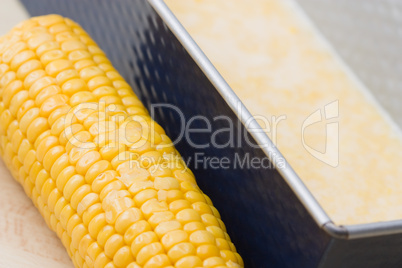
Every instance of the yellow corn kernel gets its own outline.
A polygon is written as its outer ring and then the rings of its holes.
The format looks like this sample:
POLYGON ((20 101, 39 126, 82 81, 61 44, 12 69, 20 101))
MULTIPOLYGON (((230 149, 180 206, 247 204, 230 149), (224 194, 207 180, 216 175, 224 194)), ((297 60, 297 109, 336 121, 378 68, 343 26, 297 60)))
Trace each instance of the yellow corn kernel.
POLYGON ((236 255, 230 250, 221 250, 220 253, 221 257, 225 260, 226 263, 231 262, 236 263, 238 262, 237 259, 236 255))
MULTIPOLYGON (((92 143, 90 141, 92 137, 89 132, 84 130, 74 134, 74 136, 70 138, 66 145, 66 149, 68 153, 70 153, 72 149, 78 150, 89 149, 94 149, 97 147, 92 143)), ((74 123, 70 126, 75 125, 74 123)))
POLYGON ((89 227, 89 223, 91 222, 94 217, 102 213, 103 212, 102 207, 103 206, 99 203, 96 203, 89 207, 82 215, 82 221, 85 225, 89 227))
POLYGON ((38 117, 30 124, 27 130, 27 139, 32 143, 34 143, 39 136, 44 132, 49 129, 48 123, 47 119, 42 117, 38 117))
POLYGON ((192 204, 192 208, 195 210, 201 215, 205 214, 209 214, 213 215, 213 213, 209 205, 208 205, 204 202, 196 202, 192 204))
POLYGON ((85 184, 76 190, 72 196, 70 201, 73 208, 76 210, 81 200, 87 195, 91 193, 91 188, 89 185, 85 184))
MULTIPOLYGON (((47 202, 49 210, 52 212, 56 211, 55 210, 55 207, 57 203, 62 197, 62 196, 60 192, 56 187, 55 189, 53 189, 49 195, 47 202)), ((44 201, 46 201, 45 199, 44 201)))
MULTIPOLYGON (((142 209, 145 214, 147 209, 148 210, 152 209, 151 206, 156 206, 157 202, 158 201, 154 199, 157 197, 157 192, 156 190, 151 188, 152 189, 146 189, 139 192, 135 195, 134 200, 137 205, 141 206, 146 202, 149 200, 153 199, 152 204, 146 205, 142 209)), ((148 216, 151 213, 147 213, 148 216)))
POLYGON ((131 245, 131 250, 133 254, 134 257, 137 258, 137 256, 141 249, 150 244, 159 240, 155 233, 152 231, 148 231, 140 234, 134 239, 131 245))
POLYGON ((211 257, 218 256, 216 257, 220 256, 220 252, 219 248, 215 245, 214 245, 208 244, 210 245, 202 245, 197 248, 197 255, 200 259, 204 260, 211 257))
MULTIPOLYGON (((124 185, 121 181, 117 180, 115 180, 105 186, 102 190, 100 194, 100 199, 103 200, 111 193, 122 191, 123 191, 126 189, 124 185)), ((135 202, 131 199, 130 198, 130 203, 134 203, 135 202)), ((125 203, 128 204, 128 201, 125 203)))
POLYGON ((244 263, 242 258, 241 258, 240 254, 239 254, 236 252, 234 252, 235 256, 236 256, 237 262, 233 263, 236 264, 240 265, 238 266, 244 267, 244 263))
POLYGON ((214 235, 215 238, 221 238, 225 239, 225 234, 223 230, 219 227, 215 226, 209 226, 205 228, 207 229, 206 230, 214 235))
POLYGON ((143 247, 138 253, 136 257, 136 261, 139 265, 143 265, 152 257, 156 255, 164 253, 164 251, 163 247, 160 242, 153 242, 155 243, 148 244, 143 247))
POLYGON ((192 244, 188 242, 183 242, 185 243, 181 243, 174 246, 168 251, 168 255, 170 259, 173 263, 175 263, 182 258, 188 256, 195 256, 196 254, 196 249, 193 244, 192 244))
MULTIPOLYGON (((43 43, 36 49, 36 53, 38 57, 40 57, 45 53, 52 50, 59 49, 60 47, 59 43, 55 42, 57 41, 48 40, 47 42, 43 43)), ((42 28, 45 32, 47 30, 43 28, 42 28)))
POLYGON ((35 181, 35 186, 38 192, 40 192, 45 182, 49 177, 49 175, 47 171, 43 169, 38 173, 38 174, 35 181))
POLYGON ((190 243, 191 241, 194 245, 199 246, 205 244, 210 244, 214 245, 215 243, 215 237, 209 232, 205 230, 200 230, 193 232, 190 236, 190 243))
POLYGON ((79 75, 77 71, 72 69, 68 69, 66 70, 61 72, 56 76, 56 80, 59 85, 63 86, 64 84, 65 83, 71 79, 78 78, 79 78, 79 75))
POLYGON ((36 97, 42 90, 43 89, 49 86, 55 85, 56 84, 56 80, 54 78, 46 76, 44 76, 33 83, 28 92, 30 98, 35 99, 36 97))
MULTIPOLYGON (((81 215, 91 206, 99 202, 99 195, 95 193, 90 193, 86 195, 82 198, 77 207, 77 209, 76 209, 78 214, 81 215)), ((80 176, 79 174, 78 176, 80 176)))
MULTIPOLYGON (((36 183, 36 178, 37 178, 39 173, 43 168, 43 167, 39 161, 35 161, 32 166, 29 172, 29 177, 31 181, 35 186, 36 183)), ((36 160, 36 156, 35 154, 35 158, 36 160)))
MULTIPOLYGON (((64 129, 62 133, 60 134, 59 139, 61 145, 67 145, 70 141, 71 139, 75 139, 76 134, 84 131, 84 127, 80 124, 76 123, 71 125, 65 129, 64 129)), ((68 151, 67 147, 66 150, 68 151)))
POLYGON ((126 210, 120 214, 116 220, 115 225, 116 231, 122 234, 124 234, 129 227, 134 223, 142 219, 143 219, 143 217, 141 211, 137 208, 132 207, 126 210))
POLYGON ((36 160, 36 152, 34 150, 30 150, 27 154, 24 160, 23 167, 24 165, 24 170, 26 174, 29 174, 30 171, 32 166, 36 160))
POLYGON ((54 126, 53 125, 56 121, 57 120, 64 115, 66 115, 69 111, 71 108, 71 107, 67 105, 62 105, 64 106, 58 107, 48 116, 48 121, 50 126, 54 126))
POLYGON ((76 165, 76 168, 77 172, 83 175, 85 175, 90 167, 91 167, 91 165, 95 163, 101 159, 99 152, 95 151, 91 151, 89 152, 88 152, 79 159, 76 165))
POLYGON ((5 106, 9 106, 10 104, 11 99, 19 92, 24 91, 24 88, 22 82, 19 80, 14 80, 6 87, 4 89, 1 94, 3 99, 3 102, 5 106))
POLYGON ((88 91, 81 91, 74 94, 70 97, 70 104, 71 106, 75 106, 83 102, 89 103, 97 101, 96 100, 96 96, 92 93, 88 91))
POLYGON ((102 253, 103 251, 103 250, 99 245, 97 242, 93 242, 88 248, 86 254, 87 254, 85 258, 86 262, 88 263, 88 265, 93 267, 95 261, 98 255, 102 253), (92 265, 89 264, 90 262, 92 265))
POLYGON ((73 229, 71 237, 71 247, 75 248, 73 249, 78 249, 79 244, 81 240, 87 233, 87 229, 83 224, 79 224, 73 229))
POLYGON ((12 60, 10 66, 11 70, 15 71, 24 63, 37 57, 35 53, 33 51, 29 50, 25 50, 15 55, 12 60))
POLYGON ((80 256, 78 251, 76 250, 74 254, 73 259, 72 259, 74 264, 76 265, 74 266, 83 267, 84 261, 84 259, 80 256))
POLYGON ((183 230, 184 230, 190 234, 196 231, 203 230, 205 230, 205 225, 203 223, 196 221, 194 222, 190 222, 184 225, 183 230))
POLYGON ((130 247, 126 246, 122 246, 124 247, 120 247, 114 255, 113 260, 114 265, 117 267, 125 268, 126 267, 133 261, 134 261, 134 259, 131 252, 130 247))
POLYGON ((94 242, 94 239, 88 234, 81 239, 79 246, 78 251, 81 257, 84 258, 87 256, 89 246, 94 242))
POLYGON ((209 268, 221 266, 225 266, 226 263, 225 262, 221 257, 209 257, 203 261, 203 267, 209 268))
POLYGON ((65 148, 62 146, 58 145, 50 149, 45 155, 43 159, 43 164, 44 168, 49 172, 54 163, 61 155, 65 153, 65 148))
POLYGON ((171 265, 171 263, 167 255, 165 254, 160 254, 155 256, 154 256, 149 259, 144 266, 144 268, 158 268, 167 267, 171 265))
POLYGON ((62 89, 63 94, 65 94, 69 96, 71 96, 78 92, 86 90, 87 85, 86 85, 85 81, 84 81, 80 79, 76 78, 67 81, 64 83, 61 89, 62 89))
POLYGON ((68 57, 69 59, 70 60, 75 63, 75 62, 86 59, 91 59, 92 55, 86 50, 82 49, 83 50, 76 50, 71 52, 68 57))
POLYGON ((216 238, 216 244, 220 250, 230 250, 230 246, 228 241, 226 239, 222 238, 216 238))
POLYGON ((63 192, 63 196, 68 200, 70 200, 75 191, 80 187, 85 184, 85 181, 83 177, 78 175, 77 175, 75 176, 74 176, 70 179, 67 182, 64 187, 63 192))
POLYGON ((124 239, 126 243, 127 244, 131 245, 135 238, 141 234, 152 230, 151 226, 150 225, 147 221, 143 220, 141 220, 131 225, 126 231, 124 235, 124 239))
POLYGON ((127 267, 128 268, 141 268, 141 266, 140 266, 135 262, 130 263, 127 267))
POLYGON ((104 247, 105 253, 108 257, 112 258, 119 249, 124 246, 124 241, 123 236, 122 236, 119 234, 114 234, 108 238, 106 242, 104 247))
POLYGON ((50 97, 60 93, 61 91, 59 87, 55 85, 51 85, 43 89, 36 95, 35 102, 36 106, 41 107, 44 101, 50 97))
POLYGON ((42 68, 42 64, 39 60, 35 59, 33 59, 24 63, 18 68, 17 73, 17 78, 21 80, 24 80, 27 76, 30 73, 36 70, 40 70, 42 68))
POLYGON ((66 57, 65 53, 62 51, 57 49, 55 50, 48 51, 41 55, 40 59, 43 65, 45 66, 55 60, 60 59, 65 59, 66 57))
POLYGON ((40 108, 40 115, 44 117, 49 117, 52 112, 58 108, 63 106, 67 104, 68 98, 66 95, 58 94, 56 94, 44 100, 40 108))
POLYGON ((103 252, 101 253, 97 256, 95 261, 94 263, 94 267, 104 267, 112 260, 106 256, 104 252, 103 252))
POLYGON ((151 175, 151 176, 156 177, 172 177, 173 175, 172 171, 164 165, 162 164, 158 165, 155 165, 151 166, 148 170, 151 175))
POLYGON ((175 216, 172 212, 168 211, 157 211, 159 212, 154 212, 152 216, 148 219, 148 221, 154 229, 155 228, 156 228, 160 223, 172 220, 176 217, 175 216))
POLYGON ((159 236, 157 237, 161 238, 166 234, 169 232, 182 229, 182 225, 177 221, 173 220, 171 221, 167 221, 160 223, 155 229, 155 233, 159 236))
POLYGON ((105 160, 100 160, 92 165, 87 171, 85 176, 85 180, 88 184, 92 184, 95 179, 101 174, 106 171, 111 169, 112 167, 109 161, 105 160))
POLYGON ((202 262, 200 258, 195 256, 186 256, 177 261, 175 265, 176 268, 192 268, 202 266, 202 262))
POLYGON ((60 223, 64 230, 65 229, 67 228, 67 224, 70 219, 74 214, 74 210, 70 207, 72 206, 68 204, 68 205, 65 206, 60 213, 60 223))
POLYGON ((54 209, 54 213, 56 217, 59 221, 60 218, 60 215, 63 208, 68 204, 67 200, 63 197, 61 197, 56 203, 54 209))
POLYGON ((101 189, 102 191, 104 187, 114 180, 118 175, 118 173, 116 171, 112 170, 108 170, 106 171, 101 173, 96 177, 92 183, 92 190, 96 193, 100 193, 101 189))
POLYGON ((167 233, 161 238, 161 242, 165 249, 168 250, 175 245, 183 242, 187 242, 189 240, 189 236, 186 231, 180 230, 174 230, 167 233))
POLYGON ((112 261, 108 263, 103 267, 108 268, 116 268, 116 267, 112 261))
POLYGON ((51 76, 55 77, 62 71, 73 68, 72 67, 72 63, 69 61, 65 59, 59 59, 51 62, 46 66, 45 71, 51 76))
POLYGON ((94 91, 96 89, 100 87, 107 86, 111 87, 112 85, 113 87, 112 81, 106 77, 102 75, 103 76, 98 76, 93 78, 88 81, 88 87, 90 91, 94 91))
POLYGON ((201 221, 201 217, 194 209, 190 209, 184 209, 180 211, 176 214, 176 219, 183 225, 187 223, 197 221, 201 221))
POLYGON ((99 203, 97 203, 92 205, 83 213, 82 217, 83 223, 87 226, 89 226, 89 224, 93 218, 97 215, 98 215, 103 212, 102 205, 99 203))
POLYGON ((144 190, 149 189, 153 190, 154 188, 154 183, 150 180, 138 180, 140 181, 136 181, 132 182, 131 186, 130 186, 129 190, 131 194, 135 195, 139 193, 144 190))
POLYGON ((215 226, 220 227, 220 223, 216 217, 211 214, 203 214, 202 216, 201 214, 202 222, 203 222, 205 226, 215 226))
POLYGON ((10 112, 14 117, 17 115, 18 111, 22 106, 28 99, 28 91, 24 90, 23 90, 14 95, 12 99, 11 100, 9 108, 10 112))
POLYGON ((154 181, 154 187, 159 190, 161 189, 165 190, 180 189, 180 185, 177 179, 172 177, 156 177, 154 181))
POLYGON ((201 202, 206 203, 206 201, 203 194, 198 191, 189 191, 185 193, 185 198, 192 203, 201 202))
POLYGON ((82 221, 80 217, 76 214, 75 214, 71 216, 67 223, 66 230, 69 235, 71 235, 73 231, 76 226, 82 223, 82 221))
POLYGON ((52 148, 58 145, 59 145, 59 143, 58 139, 54 136, 49 135, 49 136, 43 138, 38 145, 36 149, 38 161, 43 162, 43 160, 47 152, 52 148))
POLYGON ((88 225, 88 230, 90 235, 95 239, 98 235, 101 229, 107 225, 105 214, 106 213, 100 213, 92 218, 88 225))
POLYGON ((188 169, 161 126, 152 120, 144 106, 124 80, 113 67, 102 51, 79 25, 58 15, 49 15, 31 19, 19 25, 0 41, 0 152, 8 168, 41 213, 49 227, 58 235, 76 267, 92 268, 105 267, 109 268, 200 267, 244 267, 243 263, 228 235, 225 227, 211 201, 198 187, 194 175, 188 169))
POLYGON ((64 153, 56 160, 51 169, 50 172, 52 178, 57 178, 61 171, 67 167, 69 166, 69 159, 67 154, 65 153, 64 153))
MULTIPOLYGON (((181 211, 185 209, 191 208, 191 203, 189 201, 185 200, 176 200, 169 204, 169 210, 176 214, 181 211)), ((181 217, 183 217, 182 215, 181 217)))

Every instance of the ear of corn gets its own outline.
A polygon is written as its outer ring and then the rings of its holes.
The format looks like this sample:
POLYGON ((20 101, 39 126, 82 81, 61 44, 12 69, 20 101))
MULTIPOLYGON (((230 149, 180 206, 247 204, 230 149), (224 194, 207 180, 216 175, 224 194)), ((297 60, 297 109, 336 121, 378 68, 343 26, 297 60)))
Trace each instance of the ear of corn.
POLYGON ((243 263, 228 235, 218 212, 207 197, 198 187, 191 171, 187 169, 176 150, 162 128, 151 119, 143 105, 133 93, 130 87, 112 66, 106 56, 80 26, 70 20, 57 15, 49 15, 30 19, 18 25, 8 34, 0 38, 0 152, 11 173, 20 184, 43 216, 48 226, 57 233, 76 267, 130 267, 175 267, 179 268, 204 267, 242 267, 243 263))

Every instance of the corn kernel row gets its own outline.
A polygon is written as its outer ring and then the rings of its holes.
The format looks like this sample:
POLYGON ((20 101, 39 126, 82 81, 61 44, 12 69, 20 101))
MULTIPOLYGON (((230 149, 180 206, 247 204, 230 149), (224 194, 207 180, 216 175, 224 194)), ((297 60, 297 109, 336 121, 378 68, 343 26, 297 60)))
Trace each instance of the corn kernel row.
POLYGON ((83 29, 73 21, 57 15, 49 15, 30 19, 18 25, 7 35, 0 38, 0 152, 8 168, 41 213, 49 227, 57 233, 76 267, 148 267, 175 267, 179 268, 204 267, 243 267, 242 261, 227 233, 225 227, 211 201, 198 187, 191 171, 187 169, 176 150, 162 128, 151 119, 143 105, 133 93, 130 87, 112 66, 105 55, 83 29))

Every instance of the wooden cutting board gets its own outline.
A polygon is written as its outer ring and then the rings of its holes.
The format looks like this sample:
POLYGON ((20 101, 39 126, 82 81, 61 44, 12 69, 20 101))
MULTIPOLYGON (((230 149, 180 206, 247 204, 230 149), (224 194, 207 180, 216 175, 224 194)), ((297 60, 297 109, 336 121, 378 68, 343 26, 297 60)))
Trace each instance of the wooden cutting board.
POLYGON ((31 201, 26 195, 23 189, 12 177, 2 160, 0 163, 0 268, 18 268, 22 267, 39 268, 51 267, 52 268, 69 268, 73 267, 72 263, 64 247, 55 233, 48 228, 42 217, 31 201))

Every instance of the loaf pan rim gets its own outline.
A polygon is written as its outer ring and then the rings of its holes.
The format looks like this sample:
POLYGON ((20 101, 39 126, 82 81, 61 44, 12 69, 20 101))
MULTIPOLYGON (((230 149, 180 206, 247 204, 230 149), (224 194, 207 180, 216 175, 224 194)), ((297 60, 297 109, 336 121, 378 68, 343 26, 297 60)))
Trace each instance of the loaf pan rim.
MULTIPOLYGON (((334 223, 304 183, 271 140, 264 131, 250 132, 250 133, 257 143, 268 145, 260 147, 268 157, 282 177, 305 207, 314 220, 317 225, 333 238, 342 239, 355 239, 402 233, 402 220, 387 221, 361 224, 347 225, 338 225, 334 223), (279 167, 275 164, 280 157, 284 167, 279 167)), ((176 37, 213 85, 218 92, 243 124, 252 116, 241 100, 210 61, 163 0, 147 0, 168 27, 176 37), (238 111, 241 111, 240 116, 238 111)), ((252 129, 257 129, 262 130, 258 123, 254 121, 248 125, 247 130, 252 129)))

